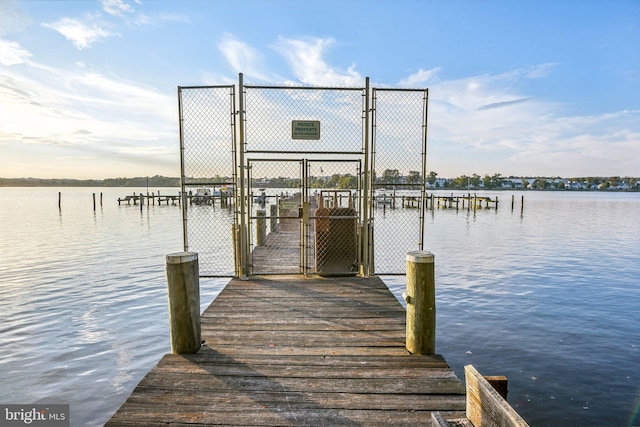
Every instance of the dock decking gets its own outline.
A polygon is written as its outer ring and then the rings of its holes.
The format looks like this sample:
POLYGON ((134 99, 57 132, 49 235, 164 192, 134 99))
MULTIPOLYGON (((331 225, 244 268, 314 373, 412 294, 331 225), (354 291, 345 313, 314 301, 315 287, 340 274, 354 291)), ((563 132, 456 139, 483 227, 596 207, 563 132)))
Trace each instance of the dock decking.
POLYGON ((194 355, 166 355, 143 379, 107 425, 281 425, 430 425, 432 411, 438 411, 447 418, 463 418, 465 409, 465 388, 441 356, 410 355, 405 348, 405 310, 379 278, 276 276, 268 278, 233 279, 203 314, 201 320, 203 347, 194 355))

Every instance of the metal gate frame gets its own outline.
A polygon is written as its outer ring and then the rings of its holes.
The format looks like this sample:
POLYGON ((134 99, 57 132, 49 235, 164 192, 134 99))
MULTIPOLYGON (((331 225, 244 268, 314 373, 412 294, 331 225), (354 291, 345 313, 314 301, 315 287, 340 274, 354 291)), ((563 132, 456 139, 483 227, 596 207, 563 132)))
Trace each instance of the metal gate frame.
MULTIPOLYGON (((423 249, 426 187, 428 89, 370 88, 368 76, 362 88, 259 86, 244 85, 243 75, 239 74, 239 91, 235 91, 235 85, 213 86, 190 86, 178 87, 179 109, 181 180, 184 250, 201 251, 194 237, 188 209, 189 191, 198 186, 221 185, 219 181, 211 180, 212 174, 203 173, 195 177, 189 173, 191 157, 185 156, 191 149, 191 138, 185 130, 192 126, 203 126, 202 122, 196 125, 185 111, 182 92, 192 90, 219 90, 229 91, 228 147, 231 155, 229 179, 225 184, 232 188, 234 208, 232 230, 233 274, 237 277, 245 277, 252 274, 250 258, 252 223, 256 218, 251 215, 250 202, 251 177, 249 167, 251 162, 259 160, 256 156, 264 156, 264 160, 301 161, 302 211, 308 205, 310 188, 304 186, 308 177, 308 163, 332 161, 327 156, 341 156, 333 161, 358 162, 361 168, 358 175, 358 233, 359 275, 366 276, 381 274, 404 274, 404 264, 398 271, 378 272, 375 267, 374 232, 375 209, 373 204, 375 187, 375 168, 377 160, 378 128, 378 108, 384 105, 378 102, 379 94, 393 92, 423 92, 421 135, 420 142, 412 135, 411 140, 420 145, 421 151, 419 217, 419 233, 417 245, 410 248, 423 249), (298 91, 312 94, 316 91, 356 91, 362 94, 362 108, 360 120, 361 138, 359 149, 344 150, 277 150, 261 148, 255 149, 247 144, 247 91, 264 89, 278 91, 298 91)), ((224 268, 219 271, 204 271, 203 277, 228 277, 229 273, 224 268)), ((306 254, 302 254, 300 274, 312 274, 306 254)), ((304 249, 309 225, 308 221, 302 228, 301 242, 304 249)), ((204 113, 195 114, 197 120, 207 120, 204 113)), ((220 237, 208 235, 209 239, 220 237)))
MULTIPOLYGON (((202 277, 227 277, 238 272, 238 256, 236 252, 236 240, 239 218, 237 208, 240 200, 237 193, 238 175, 237 159, 238 155, 237 132, 236 85, 220 85, 218 86, 178 86, 178 100, 180 155, 180 193, 182 198, 183 242, 184 251, 197 251, 199 255, 199 263, 202 277), (200 230, 198 226, 212 223, 209 217, 195 218, 193 209, 188 208, 195 199, 192 192, 202 188, 215 188, 215 186, 228 186, 233 194, 229 198, 228 206, 233 208, 231 229, 224 232, 232 236, 228 249, 209 251, 209 245, 201 242, 211 242, 211 229, 200 230), (229 156, 229 160, 218 158, 212 145, 216 142, 223 144, 219 149, 229 156), (222 179, 214 180, 213 160, 219 160, 218 170, 225 171, 222 179), (232 253, 231 261, 222 260, 217 252, 232 253), (217 108, 227 112, 216 115, 217 108), (193 93, 192 98, 186 95, 193 93)), ((214 206, 216 199, 210 198, 214 206)))
MULTIPOLYGON (((368 145, 369 113, 368 103, 369 81, 367 77, 365 88, 325 87, 304 87, 262 86, 244 85, 242 73, 239 77, 241 87, 239 115, 239 136, 238 145, 243 148, 238 149, 239 160, 238 164, 245 165, 245 156, 251 155, 272 156, 271 158, 290 158, 298 160, 302 158, 306 161, 327 161, 326 156, 346 156, 343 160, 362 161, 365 165, 359 178, 365 190, 361 192, 363 200, 362 206, 368 206, 368 196, 367 185, 368 180, 369 144, 368 145), (357 150, 315 150, 283 149, 277 150, 261 148, 253 149, 246 142, 247 133, 246 129, 247 119, 246 97, 248 92, 254 89, 258 91, 262 90, 286 93, 296 91, 311 94, 325 91, 358 93, 362 98, 362 106, 359 114, 361 122, 359 129, 360 136, 357 150)), ((251 274, 249 251, 251 247, 250 234, 246 231, 242 235, 242 230, 247 230, 247 225, 251 219, 248 215, 248 210, 244 204, 240 204, 240 225, 241 233, 237 241, 239 245, 238 252, 242 261, 239 271, 241 277, 251 274)), ((241 200, 248 201, 243 191, 249 187, 245 177, 249 174, 245 169, 238 173, 241 200)), ((363 256, 359 274, 369 275, 370 273, 366 264, 369 257, 363 256)), ((302 191, 303 199, 302 211, 308 213, 308 191, 302 191)), ((301 274, 307 274, 309 270, 307 263, 306 256, 302 256, 301 274)), ((362 224, 367 224, 367 209, 362 208, 363 215, 362 224)), ((303 183, 307 178, 307 168, 303 166, 303 183)), ((304 226, 301 240, 304 244, 306 231, 304 226)))
MULTIPOLYGON (((303 159, 285 158, 268 159, 264 158, 246 158, 247 184, 247 200, 248 248, 247 253, 249 258, 247 270, 249 274, 259 274, 263 275, 274 274, 303 274, 307 271, 305 265, 305 247, 304 242, 305 224, 306 226, 304 215, 299 214, 305 205, 304 188, 304 163, 303 159), (278 211, 274 217, 265 211, 265 216, 259 215, 257 209, 254 215, 252 207, 256 201, 255 199, 262 196, 255 196, 253 173, 255 165, 262 163, 279 163, 298 164, 298 176, 293 178, 300 181, 299 187, 291 188, 299 190, 300 196, 294 210, 296 217, 281 215, 280 203, 283 201, 276 196, 276 206, 278 206, 278 211), (260 243, 257 235, 260 221, 265 221, 275 219, 278 223, 279 227, 283 224, 285 219, 298 224, 298 232, 299 248, 297 256, 297 266, 287 271, 287 266, 280 264, 276 270, 270 271, 264 269, 262 265, 256 265, 255 255, 260 243)), ((266 199, 264 205, 266 208, 266 199)))
MULTIPOLYGON (((420 142, 421 154, 420 152, 421 166, 420 198, 418 203, 419 221, 419 229, 417 245, 417 250, 424 250, 426 199, 427 136, 428 122, 428 108, 429 92, 428 88, 422 89, 394 88, 372 88, 371 93, 371 154, 371 177, 374 178, 378 153, 378 118, 379 114, 378 107, 379 94, 407 94, 414 93, 418 95, 422 94, 422 103, 421 126, 419 140, 416 137, 416 142, 420 142)), ((381 271, 375 268, 375 247, 373 245, 368 253, 371 255, 370 263, 372 274, 389 275, 405 275, 404 267, 398 271, 381 271)), ((370 203, 370 241, 374 242, 374 234, 375 214, 374 203, 370 203)), ((376 184, 372 181, 370 184, 370 200, 375 201, 375 188, 376 184)), ((407 185, 399 182, 391 185, 401 187, 407 185)), ((397 255, 404 260, 404 252, 397 255)), ((406 250, 413 250, 410 247, 406 250)))

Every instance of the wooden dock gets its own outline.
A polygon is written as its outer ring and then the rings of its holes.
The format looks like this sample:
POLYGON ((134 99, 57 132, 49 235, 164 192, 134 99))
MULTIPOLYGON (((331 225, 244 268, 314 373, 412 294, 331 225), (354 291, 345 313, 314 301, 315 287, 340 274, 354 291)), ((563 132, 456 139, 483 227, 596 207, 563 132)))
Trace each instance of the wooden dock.
POLYGON ((462 418, 465 412, 465 388, 441 356, 410 355, 405 348, 405 310, 379 278, 335 277, 274 276, 269 278, 253 277, 249 280, 233 279, 201 316, 203 347, 194 355, 166 355, 143 379, 106 425, 308 425, 329 426, 354 425, 431 425, 431 412, 438 411, 446 418, 462 418))
MULTIPOLYGON (((129 206, 133 201, 133 205, 145 205, 156 205, 156 200, 159 207, 163 204, 170 205, 181 205, 183 198, 180 194, 167 195, 155 194, 155 192, 150 194, 143 194, 143 193, 128 195, 117 199, 119 206, 124 202, 129 206)), ((212 205, 229 206, 230 202, 233 198, 229 196, 211 195, 202 196, 189 194, 185 196, 188 202, 187 205, 212 205)))
POLYGON ((117 199, 119 205, 125 201, 129 206, 132 201, 134 205, 142 204, 155 205, 158 201, 158 205, 162 205, 163 203, 175 205, 180 205, 183 198, 179 195, 160 195, 159 191, 157 195, 154 193, 150 194, 146 194, 141 193, 137 195, 135 194, 125 196, 117 199))

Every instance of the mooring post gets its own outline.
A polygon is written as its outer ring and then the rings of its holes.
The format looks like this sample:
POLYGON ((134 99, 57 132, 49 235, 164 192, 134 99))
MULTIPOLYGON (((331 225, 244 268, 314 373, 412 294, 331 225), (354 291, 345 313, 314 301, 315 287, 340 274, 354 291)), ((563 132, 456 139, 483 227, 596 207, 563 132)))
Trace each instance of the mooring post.
POLYGON ((270 230, 271 232, 275 232, 277 227, 277 204, 271 204, 270 207, 270 230))
POLYGON ((515 195, 512 194, 511 203, 511 209, 513 212, 514 208, 515 200, 515 195))
POLYGON ((166 271, 167 277, 171 348, 173 354, 192 354, 197 352, 201 345, 200 310, 198 253, 192 252, 180 252, 166 255, 166 271))
POLYGON ((58 205, 60 211, 61 209, 61 192, 59 192, 58 195, 58 205))
POLYGON ((404 296, 406 304, 406 349, 413 354, 435 354, 436 322, 435 289, 435 270, 434 255, 428 251, 413 251, 406 254, 406 292, 404 296))
POLYGON ((522 195, 521 200, 521 212, 520 212, 522 216, 524 209, 524 195, 522 195))
POLYGON ((266 210, 257 210, 256 213, 257 218, 256 223, 256 246, 264 246, 266 238, 266 210))
POLYGON ((96 195, 97 194, 93 193, 93 210, 95 213, 96 209, 96 195))

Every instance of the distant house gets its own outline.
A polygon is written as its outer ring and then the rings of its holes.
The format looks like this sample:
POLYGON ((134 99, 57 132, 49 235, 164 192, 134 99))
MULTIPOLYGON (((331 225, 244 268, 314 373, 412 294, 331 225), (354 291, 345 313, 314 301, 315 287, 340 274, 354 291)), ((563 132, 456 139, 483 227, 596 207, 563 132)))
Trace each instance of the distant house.
POLYGON ((437 188, 444 188, 447 181, 447 179, 443 178, 436 178, 434 183, 432 184, 427 181, 425 187, 428 188, 432 189, 437 188))

